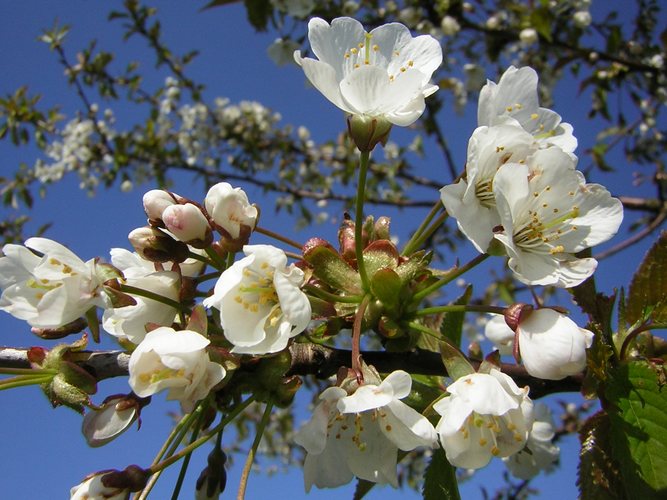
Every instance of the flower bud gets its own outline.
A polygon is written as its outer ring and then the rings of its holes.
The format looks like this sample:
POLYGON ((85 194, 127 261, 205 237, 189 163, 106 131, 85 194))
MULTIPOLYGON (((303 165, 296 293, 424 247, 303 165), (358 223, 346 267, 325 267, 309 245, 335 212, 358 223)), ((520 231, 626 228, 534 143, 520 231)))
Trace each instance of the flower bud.
POLYGON ((188 257, 188 249, 186 244, 176 240, 159 229, 151 227, 142 227, 129 232, 128 239, 138 254, 143 258, 152 262, 166 262, 171 261, 178 262, 182 262, 188 257))
POLYGON ((107 398, 99 409, 90 411, 85 415, 82 424, 82 432, 89 446, 94 447, 99 447, 104 445, 116 438, 131 426, 131 424, 139 418, 141 404, 146 404, 134 395, 118 395, 107 398))
POLYGON ((151 223, 155 225, 160 225, 159 222, 162 218, 162 214, 167 207, 175 204, 176 201, 173 195, 166 191, 162 190, 151 190, 143 195, 143 203, 144 209, 151 223))
POLYGON ((372 151, 379 141, 383 146, 387 141, 393 124, 381 117, 371 117, 363 115, 355 115, 349 115, 347 119, 348 131, 350 136, 360 152, 368 152, 372 151))
POLYGON ((196 482, 195 500, 210 500, 217 499, 226 487, 227 477, 225 466, 227 459, 226 455, 221 449, 216 447, 208 456, 208 466, 202 472, 196 482))
POLYGON ((188 244, 196 248, 204 248, 210 245, 213 239, 211 229, 207 219, 199 207, 191 203, 185 204, 173 205, 169 206, 163 211, 162 218, 166 228, 179 240, 188 244))
POLYGON ((239 251, 248 240, 257 223, 259 212, 255 206, 250 204, 246 193, 239 188, 233 188, 229 183, 221 182, 210 188, 204 201, 205 207, 217 230, 223 235, 222 246, 229 251, 239 251))
POLYGON ((124 500, 128 498, 130 492, 125 488, 119 488, 109 487, 103 484, 102 479, 105 473, 110 471, 102 471, 86 477, 84 481, 70 490, 70 500, 108 499, 109 500, 124 500))
POLYGON ((537 31, 533 28, 526 28, 520 31, 519 37, 522 45, 527 46, 525 47, 535 44, 538 40, 538 35, 537 31))

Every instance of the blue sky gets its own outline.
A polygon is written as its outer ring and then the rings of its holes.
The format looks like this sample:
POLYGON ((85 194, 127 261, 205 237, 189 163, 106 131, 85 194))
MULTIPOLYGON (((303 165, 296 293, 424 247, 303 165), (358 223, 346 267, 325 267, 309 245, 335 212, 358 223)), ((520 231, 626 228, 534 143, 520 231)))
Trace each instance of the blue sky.
MULTIPOLYGON (((0 434, 5 452, 0 459, 0 490, 6 498, 61 498, 89 472, 109 468, 122 468, 131 463, 148 465, 169 431, 171 421, 167 412, 177 408, 173 403, 164 405, 162 396, 144 411, 142 431, 131 431, 102 449, 88 449, 80 433, 80 417, 69 409, 52 409, 37 389, 31 388, 0 393, 0 434)), ((254 33, 245 20, 245 10, 238 4, 201 13, 194 3, 163 2, 159 6, 159 15, 168 44, 181 52, 199 48, 201 54, 192 65, 190 77, 207 85, 206 100, 222 95, 233 100, 257 100, 282 114, 284 123, 302 124, 310 128, 316 139, 330 138, 344 126, 342 115, 314 90, 307 88, 302 71, 292 66, 277 68, 265 54, 275 35, 254 33)), ((46 106, 58 104, 69 117, 82 107, 73 91, 68 88, 55 56, 37 38, 42 28, 51 26, 56 18, 73 28, 65 43, 71 59, 94 36, 100 48, 116 52, 121 63, 141 57, 148 82, 158 86, 166 74, 154 69, 141 40, 133 39, 123 44, 119 24, 106 21, 107 10, 118 3, 75 0, 63 3, 31 0, 4 4, 0 21, 0 64, 3 70, 0 92, 3 96, 26 84, 32 93, 41 93, 46 106)), ((50 221, 56 222, 46 235, 69 246, 85 260, 97 255, 107 256, 110 247, 127 247, 126 234, 146 220, 141 207, 141 195, 153 186, 141 186, 126 194, 115 187, 91 199, 77 188, 78 180, 71 178, 47 190, 46 198, 36 200, 31 229, 50 221)), ((542 498, 572 498, 576 496, 575 480, 577 441, 572 435, 563 444, 563 470, 536 483, 543 491, 542 498)), ((591 144, 597 128, 575 111, 587 106, 587 96, 578 96, 574 86, 560 86, 556 109, 574 128, 582 151, 591 144), (559 109, 558 102, 569 104, 559 109)), ((251 476, 247 498, 264 498, 278 491, 282 497, 304 498, 301 472, 297 470, 268 479, 262 475, 251 476)), ((629 283, 633 265, 649 246, 646 241, 624 257, 616 257, 601 263, 598 278, 604 290, 629 283)), ((468 136, 476 126, 474 105, 461 117, 453 115, 441 123, 458 161, 462 166, 468 136)), ((39 339, 30 335, 26 325, 4 314, 0 318, 1 344, 15 346, 40 345, 39 339)), ((31 148, 16 149, 4 142, 0 143, 3 176, 13 172, 21 161, 32 165, 37 155, 31 148)), ((500 469, 496 463, 461 488, 465 498, 478 498, 480 483, 492 490, 500 469)), ((600 178, 615 194, 642 194, 629 188, 633 173, 628 169, 620 171, 611 184, 600 178)), ((315 234, 334 240, 336 228, 331 224, 292 234, 302 242, 315 234)), ((195 455, 182 498, 189 498, 189 488, 203 466, 207 450, 195 455)), ((98 402, 107 394, 128 390, 123 379, 100 383, 98 402)), ((394 492, 388 488, 377 488, 368 498, 410 498, 419 496, 409 491, 394 492)), ((154 498, 168 498, 177 470, 160 479, 154 498)), ((394 214, 393 224, 400 234, 406 235, 409 227, 403 220, 413 221, 419 214, 410 212, 394 214)), ((337 490, 311 492, 310 498, 325 499, 351 496, 353 486, 337 490)), ((201 187, 186 180, 173 189, 181 194, 202 200, 201 187)), ((227 495, 235 494, 243 456, 229 472, 227 495)), ((120 124, 138 120, 135 108, 115 108, 120 124)), ((423 167, 431 178, 446 177, 445 166, 437 162, 423 167)), ((410 130, 393 134, 393 140, 408 144, 412 136, 410 130)), ((291 221, 286 224, 272 216, 264 221, 290 229, 291 221)), ((261 204, 261 192, 248 188, 250 199, 261 204)), ((371 214, 382 215, 380 209, 370 208, 371 214)))

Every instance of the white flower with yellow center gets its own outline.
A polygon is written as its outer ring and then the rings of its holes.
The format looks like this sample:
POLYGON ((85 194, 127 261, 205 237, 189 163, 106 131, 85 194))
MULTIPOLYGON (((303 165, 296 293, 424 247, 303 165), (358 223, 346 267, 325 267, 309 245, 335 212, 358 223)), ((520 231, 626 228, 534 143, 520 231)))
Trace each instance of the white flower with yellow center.
POLYGON ((141 397, 147 397, 163 390, 168 390, 168 399, 180 401, 182 410, 187 414, 193 410, 196 402, 208 395, 211 389, 223 379, 226 373, 225 369, 219 364, 211 361, 205 347, 211 342, 199 333, 188 330, 177 331, 169 327, 160 327, 146 334, 144 339, 131 354, 129 365, 129 383, 134 393, 141 397))
POLYGON ((515 454, 502 459, 506 466, 515 477, 526 480, 536 476, 541 471, 550 471, 554 469, 560 454, 560 448, 553 443, 555 427, 549 407, 542 403, 536 403, 534 409, 534 422, 527 441, 525 447, 515 454))
POLYGON ((570 287, 578 285, 593 273, 598 262, 592 258, 576 258, 575 253, 608 240, 617 232, 623 217, 623 205, 602 186, 595 184, 586 184, 582 174, 574 169, 574 161, 571 156, 556 147, 537 151, 523 164, 505 164, 498 171, 494 179, 493 188, 502 229, 494 235, 504 245, 509 256, 509 266, 519 280, 526 284, 570 287))
MULTIPOLYGON (((141 343, 146 334, 146 325, 150 323, 155 325, 170 326, 174 321, 177 311, 174 307, 159 301, 135 294, 129 293, 135 300, 137 304, 114 308, 107 308, 103 315, 103 328, 109 333, 117 337, 124 338, 135 344, 141 343)), ((123 272, 125 284, 147 291, 174 301, 178 301, 181 282, 179 274, 172 271, 156 271, 153 263, 143 260, 136 254, 120 248, 113 248, 111 252, 111 260, 115 267, 123 272)))
POLYGON ((496 207, 495 195, 493 191, 493 180, 499 168, 506 163, 525 163, 527 157, 538 149, 538 144, 532 135, 527 132, 513 119, 506 123, 490 127, 484 126, 475 129, 468 144, 466 167, 466 179, 461 179, 457 183, 444 186, 440 191, 442 202, 450 216, 456 218, 458 227, 481 253, 485 252, 493 239, 493 228, 499 224, 500 220, 496 207))
POLYGON ((320 403, 315 409, 312 419, 297 432, 295 441, 306 449, 307 454, 304 466, 304 479, 307 492, 314 485, 320 488, 341 486, 352 480, 354 476, 380 484, 390 484, 397 488, 396 462, 398 449, 409 451, 421 446, 437 448, 437 435, 434 428, 426 418, 400 400, 410 394, 412 381, 409 373, 399 370, 393 372, 380 382, 379 376, 365 378, 375 383, 361 385, 351 394, 341 387, 329 387, 320 396, 320 403))
POLYGON ((236 262, 223 273, 216 284, 213 295, 204 301, 205 307, 217 307, 220 311, 220 318, 225 337, 234 345, 232 352, 259 355, 281 351, 287 346, 289 339, 302 332, 308 325, 311 319, 311 307, 308 298, 300 289, 304 279, 304 272, 292 264, 287 267, 287 257, 283 251, 270 245, 245 245, 243 249, 246 257, 236 262))
POLYGON ((330 25, 321 18, 310 19, 308 35, 312 51, 318 59, 302 58, 299 52, 295 52, 295 60, 303 69, 310 82, 330 101, 348 114, 382 119, 394 125, 405 126, 412 124, 423 113, 425 106, 424 99, 435 92, 439 87, 428 82, 443 60, 440 44, 432 36, 424 35, 413 38, 407 27, 397 23, 386 24, 367 33, 359 22, 351 18, 335 18, 330 25))
POLYGON ((537 140, 545 145, 555 145, 569 153, 573 152, 577 146, 577 140, 572 134, 573 129, 571 125, 566 123, 561 123, 561 117, 556 112, 539 106, 538 91, 538 76, 534 69, 527 67, 517 68, 511 65, 501 77, 498 83, 488 81, 480 92, 478 108, 478 126, 489 126, 501 124, 509 118, 516 120, 519 124, 537 140))
POLYGON ((8 244, 3 247, 4 256, 0 258, 0 287, 3 291, 0 300, 0 308, 17 318, 27 321, 31 326, 39 328, 57 328, 67 324, 81 317, 93 306, 105 306, 105 297, 102 293, 103 278, 98 277, 96 273, 96 263, 94 259, 85 262, 61 244, 45 238, 30 238, 25 242, 25 246, 8 244))
POLYGON ((452 465, 469 469, 477 469, 485 466, 494 457, 507 457, 524 448, 533 421, 532 412, 533 403, 528 396, 528 388, 520 389, 511 378, 498 370, 492 369, 489 374, 475 373, 459 378, 446 389, 451 395, 437 402, 433 407, 436 412, 442 416, 436 427, 448 460, 452 465))

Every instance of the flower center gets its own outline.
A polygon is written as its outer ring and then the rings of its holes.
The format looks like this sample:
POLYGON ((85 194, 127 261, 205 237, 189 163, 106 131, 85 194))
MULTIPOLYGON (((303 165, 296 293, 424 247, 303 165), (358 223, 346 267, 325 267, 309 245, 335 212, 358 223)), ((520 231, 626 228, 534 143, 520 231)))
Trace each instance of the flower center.
MULTIPOLYGON (((553 207, 551 202, 547 198, 551 190, 551 186, 546 186, 541 192, 535 191, 533 195, 532 209, 528 209, 528 217, 526 221, 515 228, 513 238, 516 245, 526 250, 547 252, 553 255, 566 251, 563 246, 556 243, 562 236, 578 229, 576 225, 568 224, 569 221, 579 216, 579 207, 574 205, 568 210, 564 212, 559 207, 553 207)), ((574 197, 575 193, 570 191, 567 196, 574 197)), ((557 198, 552 194, 551 199, 557 198)))
MULTIPOLYGON (((386 66, 389 62, 384 60, 380 55, 380 48, 378 44, 372 44, 372 33, 365 33, 364 37, 364 41, 346 51, 343 56, 345 60, 344 69, 345 75, 349 74, 354 70, 363 66, 378 65, 386 66)), ((407 69, 414 66, 414 61, 409 60, 404 65, 400 66, 396 74, 389 74, 389 79, 392 83, 397 76, 407 71, 407 69)), ((392 53, 392 58, 400 56, 400 52, 396 50, 392 53)))
POLYGON ((146 384, 153 384, 158 382, 164 380, 171 378, 179 378, 183 377, 185 373, 185 369, 179 369, 179 370, 164 367, 160 368, 156 368, 151 372, 139 374, 140 381, 146 384))
POLYGON ((260 306, 272 306, 278 303, 278 297, 273 283, 274 275, 274 270, 264 261, 258 269, 246 268, 243 271, 244 280, 238 289, 240 293, 234 297, 235 301, 251 312, 259 312, 260 306))

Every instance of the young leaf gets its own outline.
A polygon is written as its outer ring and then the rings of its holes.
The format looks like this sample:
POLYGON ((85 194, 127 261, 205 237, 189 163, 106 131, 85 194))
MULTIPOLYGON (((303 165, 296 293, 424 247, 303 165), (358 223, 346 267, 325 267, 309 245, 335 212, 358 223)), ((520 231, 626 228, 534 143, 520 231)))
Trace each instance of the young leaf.
POLYGON ((613 455, 619 464, 628 497, 647 499, 652 498, 664 498, 667 494, 667 419, 667 390, 659 384, 657 369, 644 362, 631 362, 618 368, 613 374, 607 385, 606 395, 611 405, 609 409, 613 455))
POLYGON ((610 438, 610 424, 609 417, 603 410, 588 418, 582 427, 580 434, 581 447, 577 481, 581 500, 611 500, 624 498, 620 474, 616 461, 612 458, 610 438))
POLYGON ((652 317, 655 322, 667 322, 667 231, 663 231, 658 240, 647 253, 634 276, 630 285, 627 302, 627 321, 631 324, 642 319, 647 308, 653 307, 652 317))
POLYGON ((425 473, 422 494, 424 500, 460 500, 460 498, 456 476, 456 469, 448 462, 444 451, 441 447, 434 450, 429 464, 425 473))

